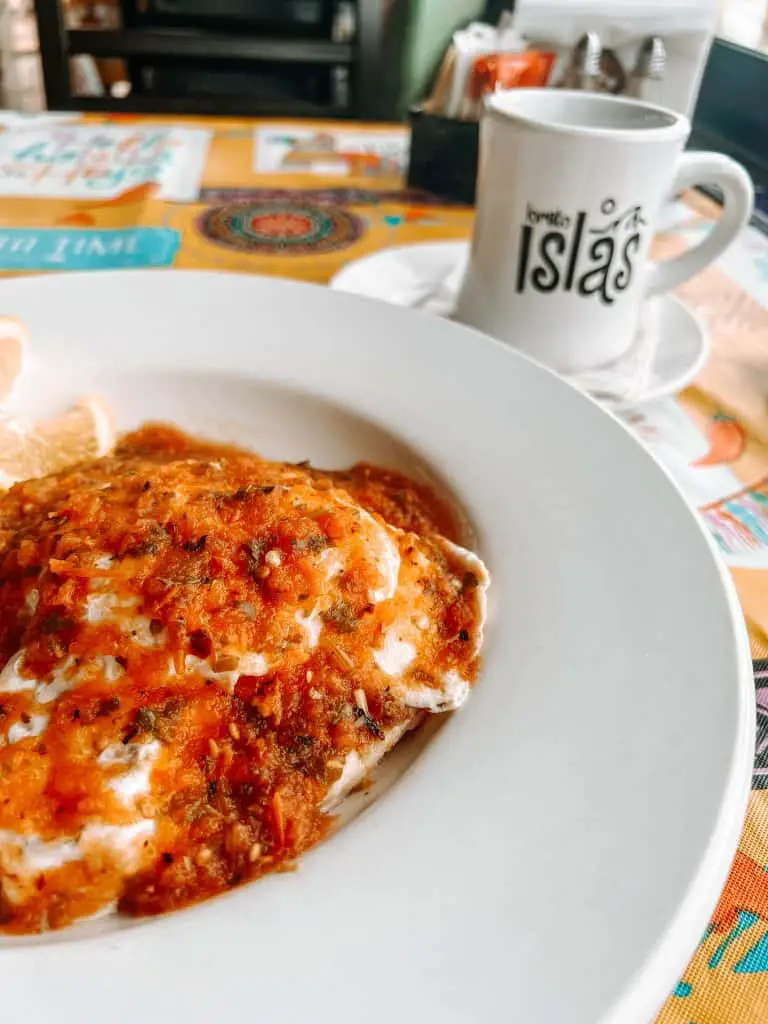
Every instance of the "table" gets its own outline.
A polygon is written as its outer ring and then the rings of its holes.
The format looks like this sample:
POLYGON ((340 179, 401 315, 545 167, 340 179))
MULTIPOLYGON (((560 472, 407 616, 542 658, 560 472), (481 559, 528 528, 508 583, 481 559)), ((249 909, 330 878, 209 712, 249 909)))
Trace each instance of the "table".
MULTIPOLYGON (((393 126, 364 127, 345 123, 174 120, 173 127, 202 131, 207 145, 199 152, 177 133, 161 156, 166 169, 181 152, 182 172, 160 189, 137 180, 146 146, 156 155, 163 119, 93 115, 83 122, 98 129, 89 162, 72 158, 67 119, 26 119, 0 114, 0 169, 10 165, 30 194, 23 199, 0 194, 0 274, 131 266, 168 266, 254 272, 326 283, 343 264, 386 246, 469 237, 473 211, 402 188, 402 161, 407 142, 403 129, 393 126), (36 194, 31 179, 54 183, 57 199, 36 194), (200 180, 190 182, 192 165, 199 156, 200 180), (16 141, 12 159, 3 144, 13 137, 16 141), (40 148, 43 128, 53 139, 40 148), (121 173, 106 181, 117 165, 121 173)), ((756 680, 758 743, 748 816, 730 877, 701 943, 660 1014, 657 1024, 757 1024, 768 1019, 768 401, 768 238, 751 228, 720 262, 683 286, 679 294, 705 317, 713 336, 713 354, 695 385, 678 396, 632 410, 626 418, 643 440, 670 469, 712 532, 733 575, 750 632, 756 680)), ((692 195, 669 209, 655 247, 657 256, 672 255, 705 230, 717 207, 702 196, 692 195)))

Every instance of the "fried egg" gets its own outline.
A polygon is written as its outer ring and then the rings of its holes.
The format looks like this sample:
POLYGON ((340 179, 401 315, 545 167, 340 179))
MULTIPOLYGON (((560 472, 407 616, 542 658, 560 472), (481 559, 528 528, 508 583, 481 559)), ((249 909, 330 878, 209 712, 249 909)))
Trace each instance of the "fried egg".
POLYGON ((447 537, 449 516, 423 488, 392 474, 362 466, 348 474, 327 474, 196 441, 168 428, 147 427, 123 440, 115 454, 47 478, 22 483, 0 497, 0 665, 0 780, 0 927, 17 933, 56 928, 100 912, 155 913, 185 905, 284 866, 327 833, 332 809, 425 714, 460 708, 475 681, 481 648, 488 574, 480 558, 447 537))

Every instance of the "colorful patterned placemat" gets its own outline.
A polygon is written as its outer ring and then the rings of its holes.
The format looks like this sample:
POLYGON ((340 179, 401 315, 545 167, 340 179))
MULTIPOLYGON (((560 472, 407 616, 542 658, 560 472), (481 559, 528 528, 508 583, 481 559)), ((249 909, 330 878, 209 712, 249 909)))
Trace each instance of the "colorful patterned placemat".
MULTIPOLYGON (((146 266, 217 269, 287 276, 324 284, 345 263, 389 245, 468 238, 473 211, 402 188, 401 172, 407 137, 403 128, 324 124, 96 116, 85 119, 87 125, 127 129, 122 150, 114 132, 88 134, 91 148, 104 144, 94 165, 68 157, 77 186, 71 188, 56 168, 41 174, 38 189, 27 165, 19 170, 19 146, 0 145, 0 273, 16 273, 146 266), (131 167, 132 154, 161 126, 163 142, 204 139, 184 131, 203 128, 208 146, 202 174, 172 191, 167 170, 157 170, 157 183, 132 177, 123 190, 86 187, 91 174, 102 184, 113 162, 131 167), (22 195, 11 195, 10 173, 23 173, 22 195), (45 178, 51 172, 57 184, 46 193, 45 178), (15 163, 3 163, 4 152, 13 152, 15 163)), ((768 1020, 768 400, 768 237, 751 228, 723 259, 680 289, 681 297, 704 316, 713 335, 713 354, 695 385, 678 396, 635 409, 626 417, 637 433, 671 471, 705 520, 734 576, 749 628, 755 662, 758 731, 753 790, 738 854, 722 897, 698 948, 660 1014, 657 1024, 765 1024, 768 1020)), ((691 196, 670 208, 656 246, 658 256, 671 255, 705 230, 718 208, 702 196, 691 196)), ((22 127, 11 119, 5 131, 30 131, 27 162, 38 152, 48 168, 51 143, 39 134, 43 127, 61 132, 63 120, 24 119, 22 127)))
POLYGON ((446 205, 425 194, 402 190, 402 169, 409 136, 401 126, 356 126, 301 122, 267 122, 94 116, 86 119, 87 131, 72 125, 26 118, 20 127, 13 121, 0 136, 0 272, 9 272, 172 265, 179 268, 207 268, 293 277, 325 283, 343 264, 389 245, 467 237, 473 213, 466 207, 446 205), (183 185, 195 194, 185 195, 171 173, 175 153, 186 146, 187 158, 197 157, 204 139, 208 155, 201 175, 190 175, 183 185), (127 187, 113 194, 107 184, 122 175, 127 187))

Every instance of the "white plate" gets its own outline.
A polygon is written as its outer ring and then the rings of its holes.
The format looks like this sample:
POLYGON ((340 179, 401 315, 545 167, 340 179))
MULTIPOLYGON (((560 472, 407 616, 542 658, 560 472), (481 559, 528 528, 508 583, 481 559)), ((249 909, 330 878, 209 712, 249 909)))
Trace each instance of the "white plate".
MULTIPOLYGON (((469 252, 469 243, 463 241, 417 243, 384 249, 346 264, 330 281, 332 289, 449 316, 453 311, 469 252)), ((660 340, 643 394, 632 401, 611 401, 613 408, 625 408, 678 392, 691 383, 702 369, 711 348, 709 332, 700 317, 673 295, 663 295, 654 300, 654 330, 658 332, 660 340)))
POLYGON ((462 1024, 499 1020, 525 1024, 646 1023, 684 968, 727 874, 745 808, 753 743, 754 701, 748 650, 734 593, 708 539, 672 483, 624 428, 582 395, 501 345, 450 322, 287 281, 191 272, 137 272, 33 278, 2 283, 4 309, 27 320, 39 358, 22 383, 17 402, 31 411, 50 409, 88 390, 100 390, 115 403, 122 427, 162 416, 194 429, 247 441, 268 455, 338 464, 366 457, 411 468, 421 461, 461 498, 495 580, 483 675, 466 709, 449 719, 385 797, 303 860, 297 873, 272 877, 189 911, 138 924, 107 920, 85 926, 86 942, 63 933, 32 940, 5 940, 0 947, 3 1024, 268 1021, 272 1024, 389 1024, 393 1021, 462 1024))

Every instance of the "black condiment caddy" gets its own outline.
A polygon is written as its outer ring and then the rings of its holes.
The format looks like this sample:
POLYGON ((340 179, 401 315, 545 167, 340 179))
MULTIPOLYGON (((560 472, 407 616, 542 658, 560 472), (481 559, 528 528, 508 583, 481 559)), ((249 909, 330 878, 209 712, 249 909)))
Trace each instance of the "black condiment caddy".
POLYGON ((411 129, 411 146, 408 176, 408 186, 413 189, 426 191, 452 202, 474 204, 475 200, 479 142, 479 122, 452 119, 426 112, 422 107, 413 107, 408 115, 411 129))

